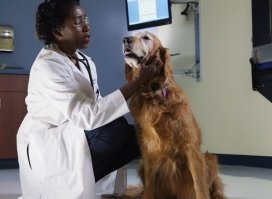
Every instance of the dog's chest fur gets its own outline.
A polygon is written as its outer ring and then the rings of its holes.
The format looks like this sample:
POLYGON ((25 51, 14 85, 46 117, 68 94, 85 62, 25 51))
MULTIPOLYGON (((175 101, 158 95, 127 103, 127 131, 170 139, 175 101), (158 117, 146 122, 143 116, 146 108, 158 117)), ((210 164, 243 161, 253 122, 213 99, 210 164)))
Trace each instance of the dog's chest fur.
MULTIPOLYGON (((130 103, 130 107, 131 113, 135 120, 139 133, 140 145, 147 145, 145 146, 140 146, 148 148, 148 151, 154 153, 161 152, 168 153, 169 157, 178 152, 182 151, 180 147, 185 143, 187 143, 188 138, 194 137, 197 138, 197 134, 196 136, 193 130, 191 134, 186 131, 187 125, 186 121, 186 117, 192 115, 188 103, 187 99, 184 94, 182 90, 172 81, 166 88, 167 96, 163 95, 163 91, 161 88, 154 91, 134 93, 136 94, 132 97, 130 103)), ((191 121, 193 118, 187 118, 191 121)), ((147 88, 142 90, 148 90, 147 88)))

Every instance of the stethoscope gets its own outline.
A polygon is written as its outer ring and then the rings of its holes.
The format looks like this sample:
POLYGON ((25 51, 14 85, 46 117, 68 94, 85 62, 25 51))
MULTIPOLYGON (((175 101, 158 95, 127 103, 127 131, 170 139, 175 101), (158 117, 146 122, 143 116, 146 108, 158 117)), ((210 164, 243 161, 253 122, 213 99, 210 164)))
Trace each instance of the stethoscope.
MULTIPOLYGON (((78 61, 84 65, 87 70, 90 80, 91 84, 94 90, 94 86, 92 77, 90 67, 88 60, 84 54, 78 51, 76 52, 82 57, 81 59, 77 58, 77 62, 78 61)), ((96 92, 97 98, 97 100, 99 96, 99 92, 100 92, 98 88, 97 88, 96 92)))

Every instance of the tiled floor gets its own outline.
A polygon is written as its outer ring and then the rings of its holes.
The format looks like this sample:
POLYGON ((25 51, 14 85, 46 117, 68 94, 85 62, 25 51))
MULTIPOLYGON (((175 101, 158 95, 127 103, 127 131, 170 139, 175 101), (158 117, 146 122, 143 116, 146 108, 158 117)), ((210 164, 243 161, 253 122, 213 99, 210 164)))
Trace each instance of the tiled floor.
POLYGON ((17 169, 12 169, 10 170, 0 170, 0 199, 15 199, 20 195, 21 191, 19 179, 19 174, 17 169))
MULTIPOLYGON (((220 165, 220 175, 225 185, 225 192, 229 199, 272 199, 272 169, 267 169, 247 167, 220 165)), ((0 170, 0 199, 16 199, 20 195, 21 191, 19 179, 18 170, 14 169, 12 170, 0 170)), ((136 185, 140 182, 136 174, 136 170, 137 164, 133 163, 128 165, 128 185, 136 185)))
MULTIPOLYGON (((223 165, 220 166, 220 176, 222 180, 225 185, 225 193, 229 199, 272 199, 272 169, 268 169, 249 167, 223 165)), ((128 184, 135 184, 139 183, 139 179, 136 176, 136 168, 137 167, 133 166, 128 168, 128 184)))

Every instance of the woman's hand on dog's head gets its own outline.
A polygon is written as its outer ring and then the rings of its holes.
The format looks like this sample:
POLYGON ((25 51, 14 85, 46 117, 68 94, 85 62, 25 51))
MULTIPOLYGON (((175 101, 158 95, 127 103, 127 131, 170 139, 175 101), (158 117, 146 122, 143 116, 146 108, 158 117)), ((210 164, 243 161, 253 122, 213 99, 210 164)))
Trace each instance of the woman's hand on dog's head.
POLYGON ((136 72, 137 76, 137 77, 130 81, 126 84, 120 88, 120 90, 126 100, 127 100, 137 91, 143 86, 141 85, 148 83, 161 74, 161 68, 163 68, 163 63, 158 55, 154 55, 156 56, 151 57, 148 62, 143 62, 137 70, 139 70, 136 72))
POLYGON ((146 62, 142 63, 140 69, 139 67, 138 79, 141 83, 145 83, 149 80, 150 80, 154 77, 158 76, 159 75, 161 70, 160 69, 162 68, 163 64, 159 56, 155 56, 151 58, 146 62))

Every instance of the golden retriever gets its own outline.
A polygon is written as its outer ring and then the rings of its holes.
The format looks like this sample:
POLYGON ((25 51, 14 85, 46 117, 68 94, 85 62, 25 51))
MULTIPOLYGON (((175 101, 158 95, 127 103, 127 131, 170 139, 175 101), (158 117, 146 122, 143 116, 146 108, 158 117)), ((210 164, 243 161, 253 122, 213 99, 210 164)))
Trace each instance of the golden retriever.
POLYGON ((150 81, 142 86, 139 92, 137 92, 130 98, 130 110, 135 122, 138 133, 138 139, 142 156, 139 170, 139 174, 143 184, 143 188, 142 199, 224 199, 226 198, 223 192, 223 185, 218 175, 218 169, 217 160, 215 156, 206 152, 202 153, 200 149, 201 141, 201 132, 189 105, 188 99, 182 89, 178 86, 173 77, 172 68, 170 61, 170 55, 168 49, 163 47, 158 37, 149 32, 138 32, 135 35, 123 38, 123 48, 125 60, 125 76, 128 81, 132 81, 137 77, 138 71, 142 63, 146 63, 151 59, 160 59, 163 64, 158 69, 158 76, 154 77, 150 77, 150 81))

